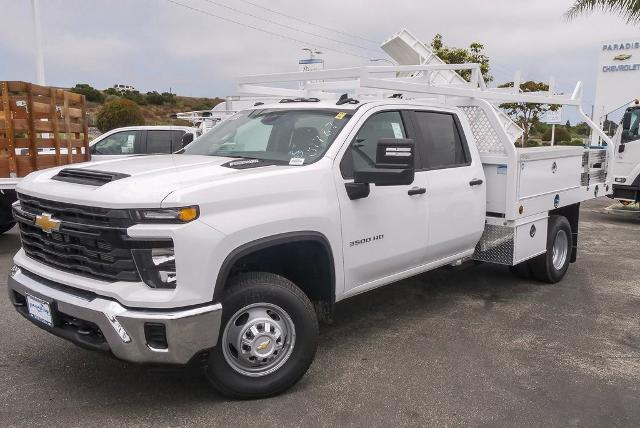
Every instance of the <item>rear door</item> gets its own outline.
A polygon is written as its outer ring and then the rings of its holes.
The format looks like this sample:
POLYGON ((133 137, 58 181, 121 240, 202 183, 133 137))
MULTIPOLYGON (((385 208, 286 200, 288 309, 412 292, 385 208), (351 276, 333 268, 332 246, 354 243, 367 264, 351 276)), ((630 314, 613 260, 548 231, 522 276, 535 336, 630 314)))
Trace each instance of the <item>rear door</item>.
POLYGON ((438 111, 416 110, 411 116, 418 134, 416 143, 420 152, 421 168, 424 172, 427 183, 428 237, 427 258, 433 262, 473 250, 482 233, 484 226, 486 200, 484 174, 477 150, 468 144, 460 121, 455 113, 438 111))

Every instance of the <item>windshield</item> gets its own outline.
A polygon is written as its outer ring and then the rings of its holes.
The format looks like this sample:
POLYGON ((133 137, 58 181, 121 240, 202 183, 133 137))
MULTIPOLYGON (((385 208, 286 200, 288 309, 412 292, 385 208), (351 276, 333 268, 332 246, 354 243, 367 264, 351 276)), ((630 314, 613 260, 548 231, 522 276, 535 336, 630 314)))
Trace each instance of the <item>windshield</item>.
POLYGON ((240 112, 216 126, 210 131, 184 149, 184 154, 234 157, 246 157, 286 164, 297 165, 312 163, 323 155, 352 115, 336 110, 302 110, 265 109, 261 110, 251 110, 240 112))

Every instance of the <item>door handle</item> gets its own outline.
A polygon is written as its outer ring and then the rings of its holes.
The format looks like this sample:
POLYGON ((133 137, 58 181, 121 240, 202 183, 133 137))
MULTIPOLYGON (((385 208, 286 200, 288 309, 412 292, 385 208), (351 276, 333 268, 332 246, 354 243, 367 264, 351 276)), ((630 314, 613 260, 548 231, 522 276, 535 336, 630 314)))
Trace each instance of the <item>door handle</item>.
POLYGON ((407 191, 409 196, 424 194, 426 193, 426 188, 422 187, 414 187, 407 191))
POLYGON ((483 182, 483 180, 481 179, 474 179, 469 182, 470 187, 471 186, 477 186, 482 184, 483 182))

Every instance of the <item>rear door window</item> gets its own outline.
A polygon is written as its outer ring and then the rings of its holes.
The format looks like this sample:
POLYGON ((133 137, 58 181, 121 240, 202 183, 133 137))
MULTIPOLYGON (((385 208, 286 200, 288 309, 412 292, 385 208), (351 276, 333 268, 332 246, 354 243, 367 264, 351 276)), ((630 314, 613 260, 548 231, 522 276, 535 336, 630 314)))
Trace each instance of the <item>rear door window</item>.
POLYGON ((440 112, 414 111, 415 121, 421 137, 420 137, 422 169, 438 169, 469 165, 470 161, 470 156, 466 142, 461 135, 456 118, 453 114, 440 112))
POLYGON ((181 130, 173 130, 172 132, 171 130, 172 138, 172 145, 171 143, 172 148, 171 151, 174 152, 181 149, 182 147, 182 138, 186 133, 185 131, 181 130))
POLYGON ((147 130, 147 153, 152 154, 165 154, 172 153, 172 131, 168 130, 147 130))

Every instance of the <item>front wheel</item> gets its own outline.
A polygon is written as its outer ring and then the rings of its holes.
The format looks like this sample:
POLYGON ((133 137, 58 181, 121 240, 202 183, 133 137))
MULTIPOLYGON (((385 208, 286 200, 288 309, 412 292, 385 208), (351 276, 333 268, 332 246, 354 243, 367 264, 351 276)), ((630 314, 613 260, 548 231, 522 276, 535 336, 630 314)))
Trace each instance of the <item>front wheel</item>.
POLYGON ((304 375, 314 358, 318 337, 318 323, 313 305, 302 291, 288 280, 275 274, 258 272, 239 275, 235 278, 222 299, 223 314, 219 339, 209 359, 206 374, 209 381, 220 393, 229 397, 242 399, 266 397, 280 393, 293 385, 304 375))
POLYGON ((547 240, 547 252, 533 259, 529 262, 529 266, 532 276, 540 281, 550 283, 557 283, 563 278, 569 267, 573 245, 573 240, 571 227, 568 220, 562 216, 553 215, 549 217, 547 240))

